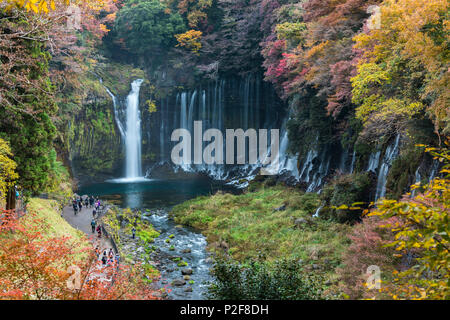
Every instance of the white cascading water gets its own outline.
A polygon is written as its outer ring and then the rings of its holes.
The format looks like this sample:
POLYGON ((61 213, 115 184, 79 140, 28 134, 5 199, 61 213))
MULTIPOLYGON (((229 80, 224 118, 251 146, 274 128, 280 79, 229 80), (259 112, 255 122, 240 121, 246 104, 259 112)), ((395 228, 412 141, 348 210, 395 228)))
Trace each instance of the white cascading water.
POLYGON ((433 160, 432 168, 430 173, 429 180, 429 181, 433 180, 436 176, 438 172, 439 166, 439 161, 435 159, 436 160, 433 160))
MULTIPOLYGON (((420 165, 415 172, 414 183, 417 185, 419 185, 421 181, 420 169, 420 165)), ((412 189, 411 196, 412 198, 416 196, 417 190, 418 189, 414 189, 413 191, 412 189)))
POLYGON ((126 120, 125 143, 125 149, 126 153, 125 155, 126 161, 125 174, 125 178, 132 179, 140 178, 142 176, 141 165, 141 123, 139 105, 139 97, 140 87, 143 81, 142 79, 137 79, 132 82, 131 87, 132 89, 126 100, 126 120))
POLYGON ((376 172, 378 168, 379 164, 380 154, 381 156, 381 150, 379 150, 374 153, 371 154, 369 158, 369 162, 368 167, 366 171, 371 171, 376 172))
POLYGON ((123 140, 125 137, 125 131, 119 117, 119 112, 117 108, 117 99, 113 93, 105 86, 104 87, 112 99, 113 103, 114 112, 115 120, 122 138, 123 140))
MULTIPOLYGON (((278 166, 274 164, 266 166, 267 172, 278 167, 277 173, 292 181, 300 181, 306 183, 308 191, 317 191, 325 181, 326 177, 335 169, 339 169, 343 173, 353 173, 355 169, 356 155, 355 150, 345 150, 338 154, 334 153, 328 146, 320 146, 318 138, 298 162, 298 155, 289 155, 288 150, 289 141, 286 126, 289 115, 285 117, 277 112, 283 108, 276 105, 276 101, 271 95, 275 96, 275 92, 257 75, 249 75, 244 78, 238 79, 220 79, 190 91, 179 92, 172 97, 168 96, 161 100, 160 118, 161 124, 159 135, 160 162, 147 171, 149 177, 158 165, 167 164, 171 165, 170 154, 170 136, 172 131, 178 128, 184 128, 192 132, 194 121, 202 120, 203 126, 203 132, 211 128, 216 128, 223 132, 227 128, 258 129, 263 128, 268 130, 280 128, 280 143, 278 166)), ((179 170, 189 172, 203 173, 215 180, 221 180, 239 187, 245 187, 251 179, 259 173, 263 159, 257 163, 236 166, 226 165, 189 164, 174 167, 175 172, 179 170)), ((377 150, 370 158, 368 170, 372 170, 378 174, 381 160, 381 150, 377 150)), ((268 154, 270 154, 270 135, 268 143, 268 154)))
POLYGON ((387 176, 391 165, 393 160, 397 157, 399 149, 400 135, 397 135, 396 139, 392 144, 387 147, 381 166, 379 170, 377 185, 375 200, 382 198, 386 195, 386 188, 387 176))
POLYGON ((125 167, 125 178, 110 180, 113 182, 133 182, 148 181, 142 176, 141 153, 141 145, 142 141, 141 136, 141 123, 139 107, 139 94, 141 85, 144 80, 140 79, 134 80, 131 84, 131 90, 126 99, 125 122, 125 126, 120 118, 125 115, 119 109, 119 105, 117 97, 104 85, 102 79, 100 78, 100 82, 112 99, 113 102, 114 116, 116 123, 122 138, 125 143, 125 156, 126 160, 125 167))
POLYGON ((353 152, 352 159, 350 167, 350 172, 348 173, 352 174, 354 171, 355 164, 356 158, 356 151, 354 150, 353 152))

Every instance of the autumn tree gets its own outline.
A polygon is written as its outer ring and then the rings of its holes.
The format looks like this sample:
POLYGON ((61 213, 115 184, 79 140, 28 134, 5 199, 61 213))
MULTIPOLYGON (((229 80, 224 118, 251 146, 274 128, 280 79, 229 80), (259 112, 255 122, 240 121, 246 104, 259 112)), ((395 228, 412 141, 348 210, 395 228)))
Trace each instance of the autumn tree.
POLYGON ((353 102, 358 105, 357 117, 365 123, 366 131, 377 133, 375 127, 385 127, 384 131, 397 129, 414 116, 421 113, 425 108, 430 118, 434 121, 436 130, 442 130, 448 133, 448 83, 449 79, 448 70, 448 19, 449 5, 448 1, 436 0, 403 0, 397 1, 385 0, 380 7, 380 27, 369 29, 355 37, 356 48, 363 51, 364 55, 358 66, 358 74, 352 79, 353 91, 353 102))
POLYGON ((414 185, 413 190, 420 187, 423 191, 412 199, 408 193, 403 200, 384 200, 378 203, 378 207, 368 215, 382 219, 386 223, 382 226, 394 232, 394 238, 387 246, 394 248, 396 252, 395 256, 407 258, 411 257, 413 261, 402 269, 393 271, 393 280, 391 285, 387 285, 383 290, 395 299, 449 299, 450 256, 449 251, 450 247, 449 226, 450 194, 450 152, 446 149, 426 148, 435 158, 444 164, 441 173, 443 178, 438 177, 424 185, 414 185), (389 220, 393 218, 398 221, 389 220))
POLYGON ((175 36, 178 42, 177 47, 183 47, 193 52, 194 53, 198 54, 198 53, 202 46, 201 41, 202 33, 203 32, 194 30, 190 30, 182 34, 176 35, 175 36))
POLYGON ((215 1, 213 0, 163 0, 166 4, 168 9, 177 12, 184 17, 187 21, 190 28, 197 29, 205 29, 208 24, 208 13, 213 6, 215 1))
POLYGON ((16 163, 12 159, 12 153, 10 148, 7 142, 0 138, 0 208, 1 204, 5 203, 8 191, 13 185, 18 176, 16 172, 16 163))

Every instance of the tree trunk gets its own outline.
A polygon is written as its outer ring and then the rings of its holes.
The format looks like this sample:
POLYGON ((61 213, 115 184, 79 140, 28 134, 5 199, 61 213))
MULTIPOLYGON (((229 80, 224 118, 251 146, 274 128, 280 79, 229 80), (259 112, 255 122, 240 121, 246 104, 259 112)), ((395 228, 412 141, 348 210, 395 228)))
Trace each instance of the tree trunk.
POLYGON ((16 197, 15 190, 14 188, 10 188, 8 191, 6 199, 6 210, 14 210, 16 207, 16 197))

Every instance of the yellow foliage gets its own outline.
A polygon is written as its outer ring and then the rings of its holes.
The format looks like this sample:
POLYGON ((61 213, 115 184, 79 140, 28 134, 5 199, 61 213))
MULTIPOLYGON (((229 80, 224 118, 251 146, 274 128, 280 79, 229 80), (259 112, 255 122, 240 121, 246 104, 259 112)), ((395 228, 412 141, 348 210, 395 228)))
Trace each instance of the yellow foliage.
POLYGON ((71 3, 75 5, 84 4, 88 6, 92 9, 98 9, 103 7, 105 3, 105 0, 77 0, 73 1, 67 0, 3 0, 8 4, 6 9, 19 8, 23 8, 28 11, 32 11, 37 14, 43 13, 46 14, 51 10, 56 10, 57 5, 69 6, 71 3))
POLYGON ((5 200, 8 189, 13 186, 16 179, 18 179, 18 175, 15 170, 16 170, 16 163, 12 159, 12 153, 10 149, 9 144, 4 140, 0 138, 0 203, 4 202, 5 200))
MULTIPOLYGON (((435 122, 436 129, 444 127, 444 133, 450 132, 450 114, 448 110, 449 92, 448 88, 449 78, 448 72, 449 56, 448 48, 450 44, 448 35, 450 30, 449 16, 450 2, 446 0, 384 0, 381 5, 380 28, 372 30, 368 33, 363 33, 355 37, 356 49, 363 49, 366 59, 363 63, 371 65, 379 65, 383 72, 392 72, 394 67, 399 60, 406 61, 411 65, 420 66, 427 72, 422 98, 436 97, 432 102, 428 109, 430 116, 435 122)), ((413 109, 419 106, 414 104, 413 109)), ((414 101, 410 101, 407 105, 414 101)))
POLYGON ((450 154, 447 149, 440 151, 434 148, 426 148, 434 157, 445 163, 442 172, 446 176, 443 178, 437 178, 421 188, 425 191, 414 198, 405 198, 401 201, 389 200, 384 200, 378 203, 378 208, 371 212, 368 216, 378 216, 384 219, 388 219, 395 216, 403 223, 393 226, 386 225, 395 235, 395 240, 389 245, 394 247, 403 255, 413 255, 417 257, 404 271, 396 272, 394 283, 383 289, 395 299, 448 299, 450 292, 450 257, 449 253, 450 245, 450 229, 448 216, 450 211, 450 176, 445 174, 450 166, 450 154))
POLYGON ((153 113, 157 111, 157 107, 154 101, 150 99, 151 100, 147 100, 146 102, 148 106, 148 111, 149 113, 153 113))
POLYGON ((175 35, 176 38, 178 42, 177 47, 184 47, 193 52, 197 54, 202 47, 201 41, 202 33, 201 31, 194 30, 190 30, 182 34, 175 35))

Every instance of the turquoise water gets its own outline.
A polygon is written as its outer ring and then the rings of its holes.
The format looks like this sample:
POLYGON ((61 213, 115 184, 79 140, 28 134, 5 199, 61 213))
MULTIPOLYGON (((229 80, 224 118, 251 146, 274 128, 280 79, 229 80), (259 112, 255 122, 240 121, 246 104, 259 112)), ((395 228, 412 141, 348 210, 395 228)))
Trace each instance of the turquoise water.
POLYGON ((218 190, 225 190, 234 191, 231 187, 227 186, 222 183, 212 181, 206 178, 198 177, 198 178, 178 180, 162 180, 154 179, 132 183, 126 182, 113 182, 113 181, 94 184, 81 187, 77 193, 80 195, 93 195, 118 205, 125 208, 134 208, 138 209, 145 208, 166 208, 183 202, 201 195, 207 195, 215 193, 218 190))

